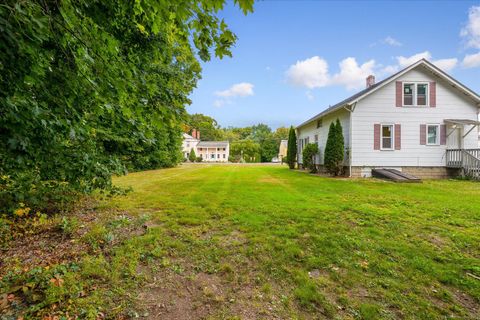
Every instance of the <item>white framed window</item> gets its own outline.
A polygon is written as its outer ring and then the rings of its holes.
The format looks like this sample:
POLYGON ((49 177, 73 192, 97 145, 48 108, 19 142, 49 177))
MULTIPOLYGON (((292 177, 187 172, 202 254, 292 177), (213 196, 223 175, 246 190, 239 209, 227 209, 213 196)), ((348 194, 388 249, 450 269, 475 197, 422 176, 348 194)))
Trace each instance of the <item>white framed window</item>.
POLYGON ((404 82, 403 85, 403 97, 402 95, 403 106, 422 107, 429 105, 429 84, 425 82, 404 82))
POLYGON ((381 150, 394 150, 394 125, 392 124, 382 124, 381 127, 381 150))
POLYGON ((429 145, 439 145, 440 143, 440 125, 438 124, 427 124, 426 127, 426 144, 429 145))
POLYGON ((323 126, 323 119, 321 118, 317 120, 317 128, 319 128, 323 126))

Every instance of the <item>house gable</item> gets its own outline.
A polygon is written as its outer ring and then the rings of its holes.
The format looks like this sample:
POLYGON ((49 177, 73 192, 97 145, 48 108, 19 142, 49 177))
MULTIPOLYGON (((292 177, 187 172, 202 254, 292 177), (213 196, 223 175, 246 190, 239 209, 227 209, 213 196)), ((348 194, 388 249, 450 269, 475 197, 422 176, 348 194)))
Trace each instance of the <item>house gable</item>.
POLYGON ((480 96, 476 93, 425 59, 422 59, 391 76, 365 89, 342 101, 330 107, 299 125, 296 127, 299 128, 317 120, 330 113, 348 107, 352 109, 360 101, 365 98, 402 77, 406 74, 415 69, 423 68, 427 72, 431 74, 436 79, 440 79, 457 91, 470 99, 473 104, 478 108, 480 108, 480 96))
MULTIPOLYGON (((374 92, 359 99, 352 114, 352 166, 381 167, 438 167, 445 166, 445 154, 449 139, 447 135, 452 129, 444 120, 449 119, 466 119, 477 120, 478 114, 478 107, 476 98, 455 86, 449 79, 434 73, 428 68, 418 65, 378 88, 374 92), (398 85, 402 88, 404 83, 424 83, 429 85, 429 91, 433 91, 433 96, 428 95, 428 103, 424 106, 406 106, 398 104, 398 85), (428 126, 436 126, 437 136, 436 144, 429 144, 425 141, 428 126), (390 145, 389 136, 391 140, 390 148, 382 148, 380 144, 383 138, 382 131, 385 126, 386 147, 390 145)), ((464 148, 477 148, 476 133, 466 136, 462 142, 464 148)))

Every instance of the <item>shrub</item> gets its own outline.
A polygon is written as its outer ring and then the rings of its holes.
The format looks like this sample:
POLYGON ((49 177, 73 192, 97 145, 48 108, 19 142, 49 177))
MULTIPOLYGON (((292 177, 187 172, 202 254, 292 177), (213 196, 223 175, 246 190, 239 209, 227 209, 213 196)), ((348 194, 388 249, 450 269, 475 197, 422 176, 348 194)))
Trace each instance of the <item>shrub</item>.
POLYGON ((189 156, 189 161, 191 162, 195 162, 197 159, 194 149, 192 148, 190 153, 189 156))
POLYGON ((202 162, 203 160, 203 158, 201 157, 197 157, 196 160, 196 162, 202 162))
POLYGON ((338 118, 335 125, 334 121, 330 124, 328 136, 324 154, 324 164, 327 172, 336 176, 340 174, 343 170, 344 148, 344 139, 343 134, 342 127, 338 118))
POLYGON ((319 151, 318 146, 316 143, 310 143, 308 144, 307 144, 303 151, 302 155, 303 157, 303 163, 304 167, 309 169, 311 173, 316 173, 317 171, 316 165, 315 162, 315 158, 319 151))
POLYGON ((73 217, 74 218, 69 218, 64 216, 60 222, 58 226, 62 233, 68 236, 71 236, 78 228, 79 223, 77 218, 73 217))
POLYGON ((288 142, 287 154, 287 158, 286 162, 288 163, 290 169, 294 169, 297 155, 297 140, 295 130, 292 125, 290 128, 288 142))

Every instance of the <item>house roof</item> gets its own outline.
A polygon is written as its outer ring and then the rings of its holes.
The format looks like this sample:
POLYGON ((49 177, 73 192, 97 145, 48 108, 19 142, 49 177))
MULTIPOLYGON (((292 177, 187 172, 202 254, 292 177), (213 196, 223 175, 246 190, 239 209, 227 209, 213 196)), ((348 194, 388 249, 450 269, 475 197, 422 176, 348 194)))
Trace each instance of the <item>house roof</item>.
POLYGON ((320 118, 325 115, 338 110, 344 107, 355 103, 377 90, 418 66, 422 65, 427 68, 436 75, 440 76, 448 82, 454 87, 462 91, 467 95, 472 97, 478 104, 479 109, 480 107, 480 96, 472 90, 467 87, 430 62, 425 59, 421 59, 415 63, 405 68, 383 80, 345 99, 334 105, 329 107, 323 111, 297 126, 299 128, 311 122, 320 118))
POLYGON ((480 121, 477 121, 469 119, 445 119, 444 122, 447 123, 465 125, 476 125, 474 126, 480 125, 480 121))
POLYGON ((184 139, 199 140, 186 133, 183 133, 183 137, 184 139))
POLYGON ((224 148, 228 147, 229 143, 228 141, 202 141, 197 144, 197 148, 200 147, 209 147, 224 148))

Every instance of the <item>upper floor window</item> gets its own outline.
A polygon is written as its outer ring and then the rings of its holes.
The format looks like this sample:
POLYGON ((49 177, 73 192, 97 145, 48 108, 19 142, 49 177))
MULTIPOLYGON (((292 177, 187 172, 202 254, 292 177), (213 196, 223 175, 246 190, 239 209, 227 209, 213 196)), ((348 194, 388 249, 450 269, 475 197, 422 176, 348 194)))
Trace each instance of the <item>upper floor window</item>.
POLYGON ((318 119, 317 122, 317 128, 319 128, 323 126, 323 122, 322 119, 318 119))
POLYGON ((403 106, 428 106, 429 87, 428 83, 403 83, 403 106))

